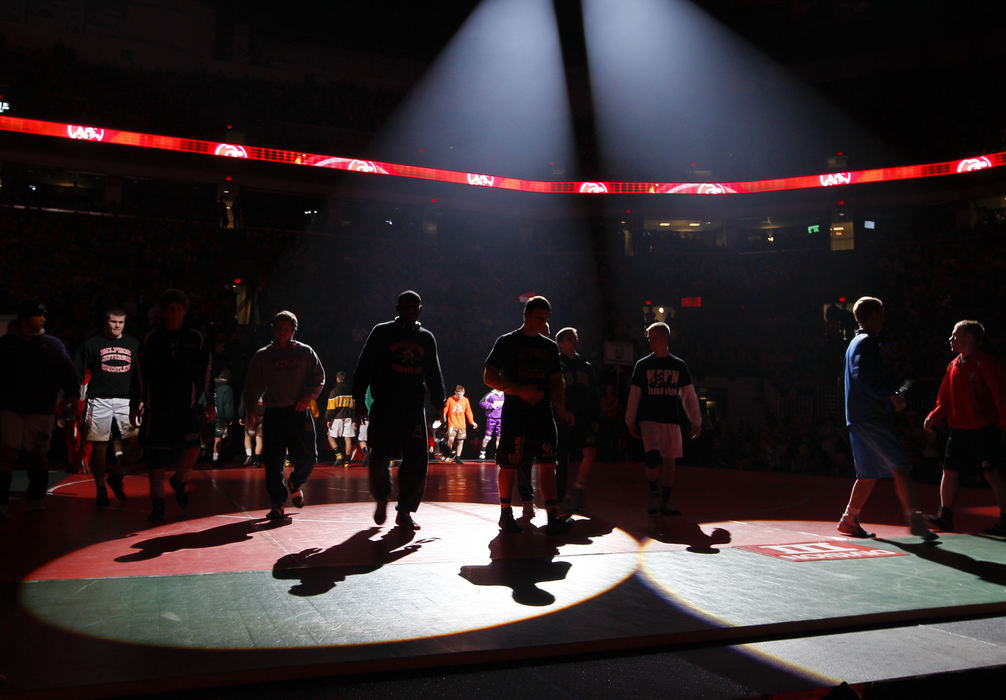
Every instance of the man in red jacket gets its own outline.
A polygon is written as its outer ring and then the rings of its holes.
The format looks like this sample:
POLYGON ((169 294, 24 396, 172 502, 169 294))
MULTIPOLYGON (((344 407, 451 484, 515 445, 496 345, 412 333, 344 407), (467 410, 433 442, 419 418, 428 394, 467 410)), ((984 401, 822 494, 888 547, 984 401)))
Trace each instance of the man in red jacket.
POLYGON ((1000 517, 995 525, 983 531, 987 534, 1006 536, 1006 478, 1002 475, 1003 461, 1002 429, 1006 428, 1006 376, 1000 363, 980 348, 984 335, 984 327, 977 321, 965 320, 957 323, 950 338, 951 351, 958 354, 950 363, 941 384, 935 406, 924 422, 924 428, 931 433, 945 423, 949 429, 940 490, 941 506, 938 514, 926 518, 943 531, 953 531, 953 505, 958 487, 960 470, 979 468, 991 486, 1000 510, 1000 517))

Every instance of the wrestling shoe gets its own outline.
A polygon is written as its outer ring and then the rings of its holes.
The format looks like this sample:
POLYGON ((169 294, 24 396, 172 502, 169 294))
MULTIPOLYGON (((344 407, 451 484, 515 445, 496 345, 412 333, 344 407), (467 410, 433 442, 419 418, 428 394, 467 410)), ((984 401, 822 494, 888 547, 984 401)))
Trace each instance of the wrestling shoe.
POLYGON ((269 512, 267 513, 266 518, 272 522, 279 522, 284 520, 286 516, 283 505, 273 505, 269 512))
POLYGON ((299 484, 292 481, 288 481, 288 489, 291 499, 293 505, 298 508, 304 508, 304 494, 302 488, 302 484, 299 484))
POLYGON ((851 537, 862 538, 873 538, 876 534, 866 531, 857 521, 844 518, 838 524, 837 529, 840 533, 851 537))
POLYGON ((99 486, 96 490, 96 507, 100 508, 104 508, 108 507, 110 502, 107 490, 105 486, 99 486))
POLYGON ((395 522, 396 522, 396 526, 404 530, 411 530, 415 531, 421 529, 419 524, 415 522, 410 513, 405 511, 398 511, 395 522))
POLYGON ((533 519, 536 513, 535 506, 533 500, 523 501, 522 508, 522 517, 529 520, 533 519))
POLYGON ((909 522, 909 530, 912 535, 918 536, 927 541, 938 539, 938 535, 930 530, 920 512, 916 511, 911 516, 909 522))
POLYGON ((550 511, 547 524, 545 530, 547 535, 558 535, 569 531, 572 526, 572 520, 553 511, 550 511))
POLYGON ((377 502, 373 518, 376 524, 381 525, 386 521, 387 509, 388 502, 385 500, 379 500, 377 502))
POLYGON ((466 464, 465 463, 459 456, 455 456, 453 460, 453 463, 460 465, 466 464))
POLYGON ((186 490, 186 483, 182 482, 177 479, 177 473, 169 479, 169 483, 173 489, 178 506, 182 508, 187 508, 189 504, 189 496, 186 490))
POLYGON ((479 453, 479 460, 485 460, 486 458, 486 453, 484 450, 479 453))
POLYGON ((923 515, 925 520, 936 529, 946 532, 950 532, 954 531, 953 512, 946 508, 940 508, 937 515, 927 514, 923 515))
POLYGON ((127 498, 123 485, 124 481, 124 475, 116 473, 111 473, 106 480, 108 487, 110 487, 117 500, 124 502, 128 499, 127 498))
POLYGON ((148 521, 156 523, 164 522, 165 518, 165 500, 162 498, 154 498, 152 501, 152 510, 148 517, 148 521))
POLYGON ((248 467, 249 466, 254 466, 254 456, 249 454, 244 462, 244 466, 248 467))
POLYGON ((518 524, 514 518, 512 510, 509 508, 502 508, 499 523, 499 529, 506 534, 513 534, 522 533, 523 529, 518 524))
POLYGON ((982 530, 983 534, 1001 537, 1006 537, 1006 517, 1000 516, 1000 517, 995 524, 982 530))

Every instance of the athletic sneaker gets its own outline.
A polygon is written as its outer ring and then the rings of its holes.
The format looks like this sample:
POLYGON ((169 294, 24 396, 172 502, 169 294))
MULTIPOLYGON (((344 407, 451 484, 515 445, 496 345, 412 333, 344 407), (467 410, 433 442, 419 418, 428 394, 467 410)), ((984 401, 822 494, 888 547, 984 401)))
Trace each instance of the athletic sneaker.
POLYGON ((920 512, 916 511, 911 515, 909 523, 909 528, 912 535, 918 536, 927 541, 938 539, 939 536, 931 530, 930 530, 920 512))
POLYGON ((858 522, 844 517, 838 524, 837 529, 840 533, 851 537, 862 538, 871 538, 875 536, 875 533, 869 532, 862 528, 858 522))
POLYGON ((940 508, 938 514, 934 515, 930 514, 926 514, 922 517, 936 529, 946 532, 954 532, 953 512, 945 508, 940 508))
POLYGON ((994 525, 984 529, 981 531, 985 534, 1001 537, 1006 537, 1006 517, 1001 516, 994 525))
POLYGON ((189 496, 186 490, 186 483, 182 482, 177 479, 177 473, 169 479, 169 483, 173 489, 177 503, 182 508, 187 508, 189 504, 189 496))
POLYGON ((514 534, 523 532, 523 530, 517 523, 510 508, 502 508, 499 523, 499 528, 503 533, 514 534))
POLYGON ((244 466, 255 466, 255 460, 253 455, 248 455, 245 461, 244 462, 244 466))
POLYGON ((533 500, 523 501, 522 510, 522 517, 530 520, 534 518, 536 512, 535 507, 533 500))
POLYGON ((288 488, 293 505, 298 508, 303 508, 304 504, 304 494, 300 484, 290 481, 288 484, 288 488))
POLYGON ((396 518, 396 526, 405 530, 421 530, 420 525, 416 523, 409 512, 402 511, 398 511, 396 518))
POLYGON ((550 510, 547 524, 545 529, 547 535, 557 535, 569 531, 572 526, 572 520, 550 510))
POLYGON ((162 498, 154 498, 152 501, 152 511, 148 517, 148 521, 157 523, 165 521, 165 500, 162 498))
POLYGON ((115 473, 113 472, 107 477, 106 482, 111 489, 113 493, 118 500, 123 502, 127 500, 127 497, 123 486, 124 478, 122 474, 115 473))
POLYGON ((388 502, 384 500, 377 501, 377 502, 373 518, 376 524, 381 525, 386 521, 386 514, 388 502))
POLYGON ((479 454, 479 459, 481 460, 485 460, 486 458, 486 453, 485 451, 481 451, 479 454))
POLYGON ((277 522, 281 521, 285 519, 285 513, 284 509, 282 505, 273 505, 270 511, 267 513, 266 518, 272 522, 277 522))
POLYGON ((109 506, 109 498, 107 490, 104 485, 96 488, 96 506, 99 508, 105 508, 109 506))

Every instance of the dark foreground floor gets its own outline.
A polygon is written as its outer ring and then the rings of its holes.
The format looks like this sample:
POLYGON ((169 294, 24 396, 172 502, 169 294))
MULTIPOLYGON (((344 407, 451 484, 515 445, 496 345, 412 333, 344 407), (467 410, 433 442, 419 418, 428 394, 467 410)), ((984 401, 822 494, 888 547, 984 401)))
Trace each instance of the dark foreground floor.
POLYGON ((276 526, 263 519, 266 503, 261 470, 237 468, 198 471, 190 484, 192 505, 183 512, 169 499, 168 522, 151 527, 144 475, 127 476, 128 501, 98 511, 88 477, 67 475, 52 488, 45 512, 28 511, 18 499, 0 528, 0 628, 0 667, 6 696, 79 697, 202 690, 196 697, 265 697, 295 691, 301 697, 601 697, 741 698, 810 691, 849 682, 863 697, 950 684, 959 691, 1002 674, 1006 659, 1006 542, 971 534, 994 520, 989 491, 963 492, 956 517, 962 533, 945 535, 938 544, 922 544, 902 527, 893 489, 879 487, 863 517, 879 538, 857 542, 838 536, 833 523, 843 509, 850 480, 682 467, 674 496, 685 516, 652 521, 644 514, 645 481, 639 464, 597 465, 590 481, 586 508, 567 535, 548 537, 540 513, 520 535, 500 536, 493 464, 432 465, 426 501, 415 517, 423 529, 413 533, 374 524, 363 468, 319 467, 306 487, 307 505, 276 526))

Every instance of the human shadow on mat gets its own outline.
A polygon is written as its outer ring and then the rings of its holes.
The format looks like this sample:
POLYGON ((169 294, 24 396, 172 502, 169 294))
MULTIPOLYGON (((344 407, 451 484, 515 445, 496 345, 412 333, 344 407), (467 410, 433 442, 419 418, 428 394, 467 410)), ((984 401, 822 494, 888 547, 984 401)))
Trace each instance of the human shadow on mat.
POLYGON ((273 565, 272 574, 274 578, 284 580, 299 580, 297 584, 290 588, 289 594, 303 597, 323 594, 334 588, 338 582, 345 581, 348 576, 369 574, 418 550, 423 544, 433 541, 431 537, 413 542, 416 533, 412 529, 394 528, 375 541, 370 538, 382 529, 375 526, 356 533, 343 542, 326 549, 310 548, 300 552, 283 556, 273 565))
POLYGON ((152 559, 166 553, 187 549, 198 549, 216 547, 251 540, 251 533, 274 529, 289 524, 289 520, 277 523, 269 522, 262 519, 243 519, 238 521, 196 532, 190 532, 156 537, 132 543, 132 547, 138 551, 115 558, 116 562, 134 562, 152 559))
POLYGON ((721 551, 714 545, 721 545, 731 543, 731 532, 723 528, 715 528, 708 534, 704 532, 698 523, 681 517, 673 517, 664 519, 648 533, 651 538, 660 542, 672 544, 687 544, 686 550, 693 553, 716 554, 721 551))
POLYGON ((543 582, 564 580, 572 565, 569 561, 554 562, 554 557, 559 554, 559 545, 576 544, 586 545, 591 543, 593 538, 612 533, 613 525, 594 519, 575 519, 569 531, 557 536, 546 536, 543 531, 532 530, 517 534, 499 533, 489 544, 491 564, 481 566, 462 566, 458 574, 476 586, 505 586, 511 588, 513 600, 520 604, 530 606, 547 606, 555 602, 555 596, 537 585, 543 582))
POLYGON ((887 543, 923 559, 967 573, 994 584, 1006 587, 1006 565, 986 560, 978 560, 964 554, 943 548, 941 541, 913 543, 908 543, 885 539, 877 538, 877 540, 887 543))

